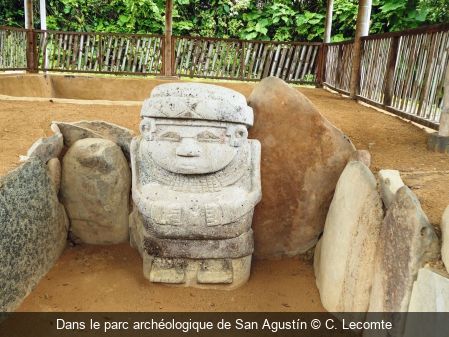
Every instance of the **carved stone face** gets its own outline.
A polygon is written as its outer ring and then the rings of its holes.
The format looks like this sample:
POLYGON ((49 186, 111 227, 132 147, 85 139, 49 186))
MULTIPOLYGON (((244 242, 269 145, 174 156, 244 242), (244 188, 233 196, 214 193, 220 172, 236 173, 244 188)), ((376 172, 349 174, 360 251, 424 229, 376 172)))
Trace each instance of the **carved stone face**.
POLYGON ((198 121, 160 120, 145 118, 141 124, 141 130, 142 134, 147 141, 146 146, 154 161, 163 168, 171 172, 183 174, 202 174, 215 172, 220 170, 227 166, 237 154, 238 148, 246 141, 247 133, 245 126, 231 123, 226 123, 206 121, 198 121))

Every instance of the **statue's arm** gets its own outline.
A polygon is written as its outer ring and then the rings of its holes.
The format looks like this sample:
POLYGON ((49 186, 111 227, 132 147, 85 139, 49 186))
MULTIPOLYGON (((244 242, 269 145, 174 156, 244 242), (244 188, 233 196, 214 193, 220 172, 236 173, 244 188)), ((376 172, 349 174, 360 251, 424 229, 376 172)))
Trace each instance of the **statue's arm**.
POLYGON ((250 212, 261 199, 261 182, 260 171, 261 149, 260 142, 257 140, 249 140, 251 148, 251 188, 247 193, 235 196, 232 196, 231 201, 227 198, 217 203, 212 203, 206 204, 206 220, 208 225, 210 226, 227 224, 235 221, 250 212))

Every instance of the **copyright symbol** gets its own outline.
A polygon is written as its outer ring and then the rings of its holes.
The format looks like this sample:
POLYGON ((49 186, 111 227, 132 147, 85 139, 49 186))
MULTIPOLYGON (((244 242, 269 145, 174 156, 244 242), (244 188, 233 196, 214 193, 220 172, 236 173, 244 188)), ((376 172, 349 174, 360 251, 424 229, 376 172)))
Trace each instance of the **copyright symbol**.
POLYGON ((321 327, 321 323, 320 320, 316 319, 313 319, 311 322, 311 327, 314 329, 319 329, 321 327))

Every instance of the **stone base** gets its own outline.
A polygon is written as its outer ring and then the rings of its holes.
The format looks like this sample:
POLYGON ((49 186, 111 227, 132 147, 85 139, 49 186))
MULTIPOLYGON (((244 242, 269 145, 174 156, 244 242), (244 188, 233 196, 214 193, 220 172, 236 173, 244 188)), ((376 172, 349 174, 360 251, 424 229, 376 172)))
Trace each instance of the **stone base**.
POLYGON ((144 275, 150 282, 163 283, 167 285, 199 288, 204 289, 210 289, 233 290, 243 285, 249 279, 251 264, 251 255, 235 259, 186 259, 176 258, 172 259, 166 258, 158 258, 143 252, 143 267, 144 275))
POLYGON ((449 154, 449 137, 447 136, 441 136, 437 133, 432 133, 430 134, 429 135, 429 148, 431 151, 449 154))

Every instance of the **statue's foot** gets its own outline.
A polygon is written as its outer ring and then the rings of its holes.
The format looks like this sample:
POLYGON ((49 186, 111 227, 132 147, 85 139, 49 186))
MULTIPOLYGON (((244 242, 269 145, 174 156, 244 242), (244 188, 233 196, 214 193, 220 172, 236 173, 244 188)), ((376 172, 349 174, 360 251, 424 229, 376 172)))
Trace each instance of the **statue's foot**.
POLYGON ((246 283, 250 275, 251 259, 251 255, 233 259, 202 259, 180 258, 164 258, 156 257, 143 251, 143 266, 144 276, 152 282, 157 283, 163 283, 167 285, 180 286, 186 286, 207 289, 214 289, 231 290, 239 287, 246 283))
POLYGON ((151 270, 149 277, 151 282, 176 283, 185 283, 185 273, 187 264, 184 259, 174 258, 159 258, 155 257, 153 260, 151 270))
POLYGON ((233 283, 233 274, 232 261, 229 259, 204 259, 199 262, 199 269, 197 275, 197 283, 233 283))

